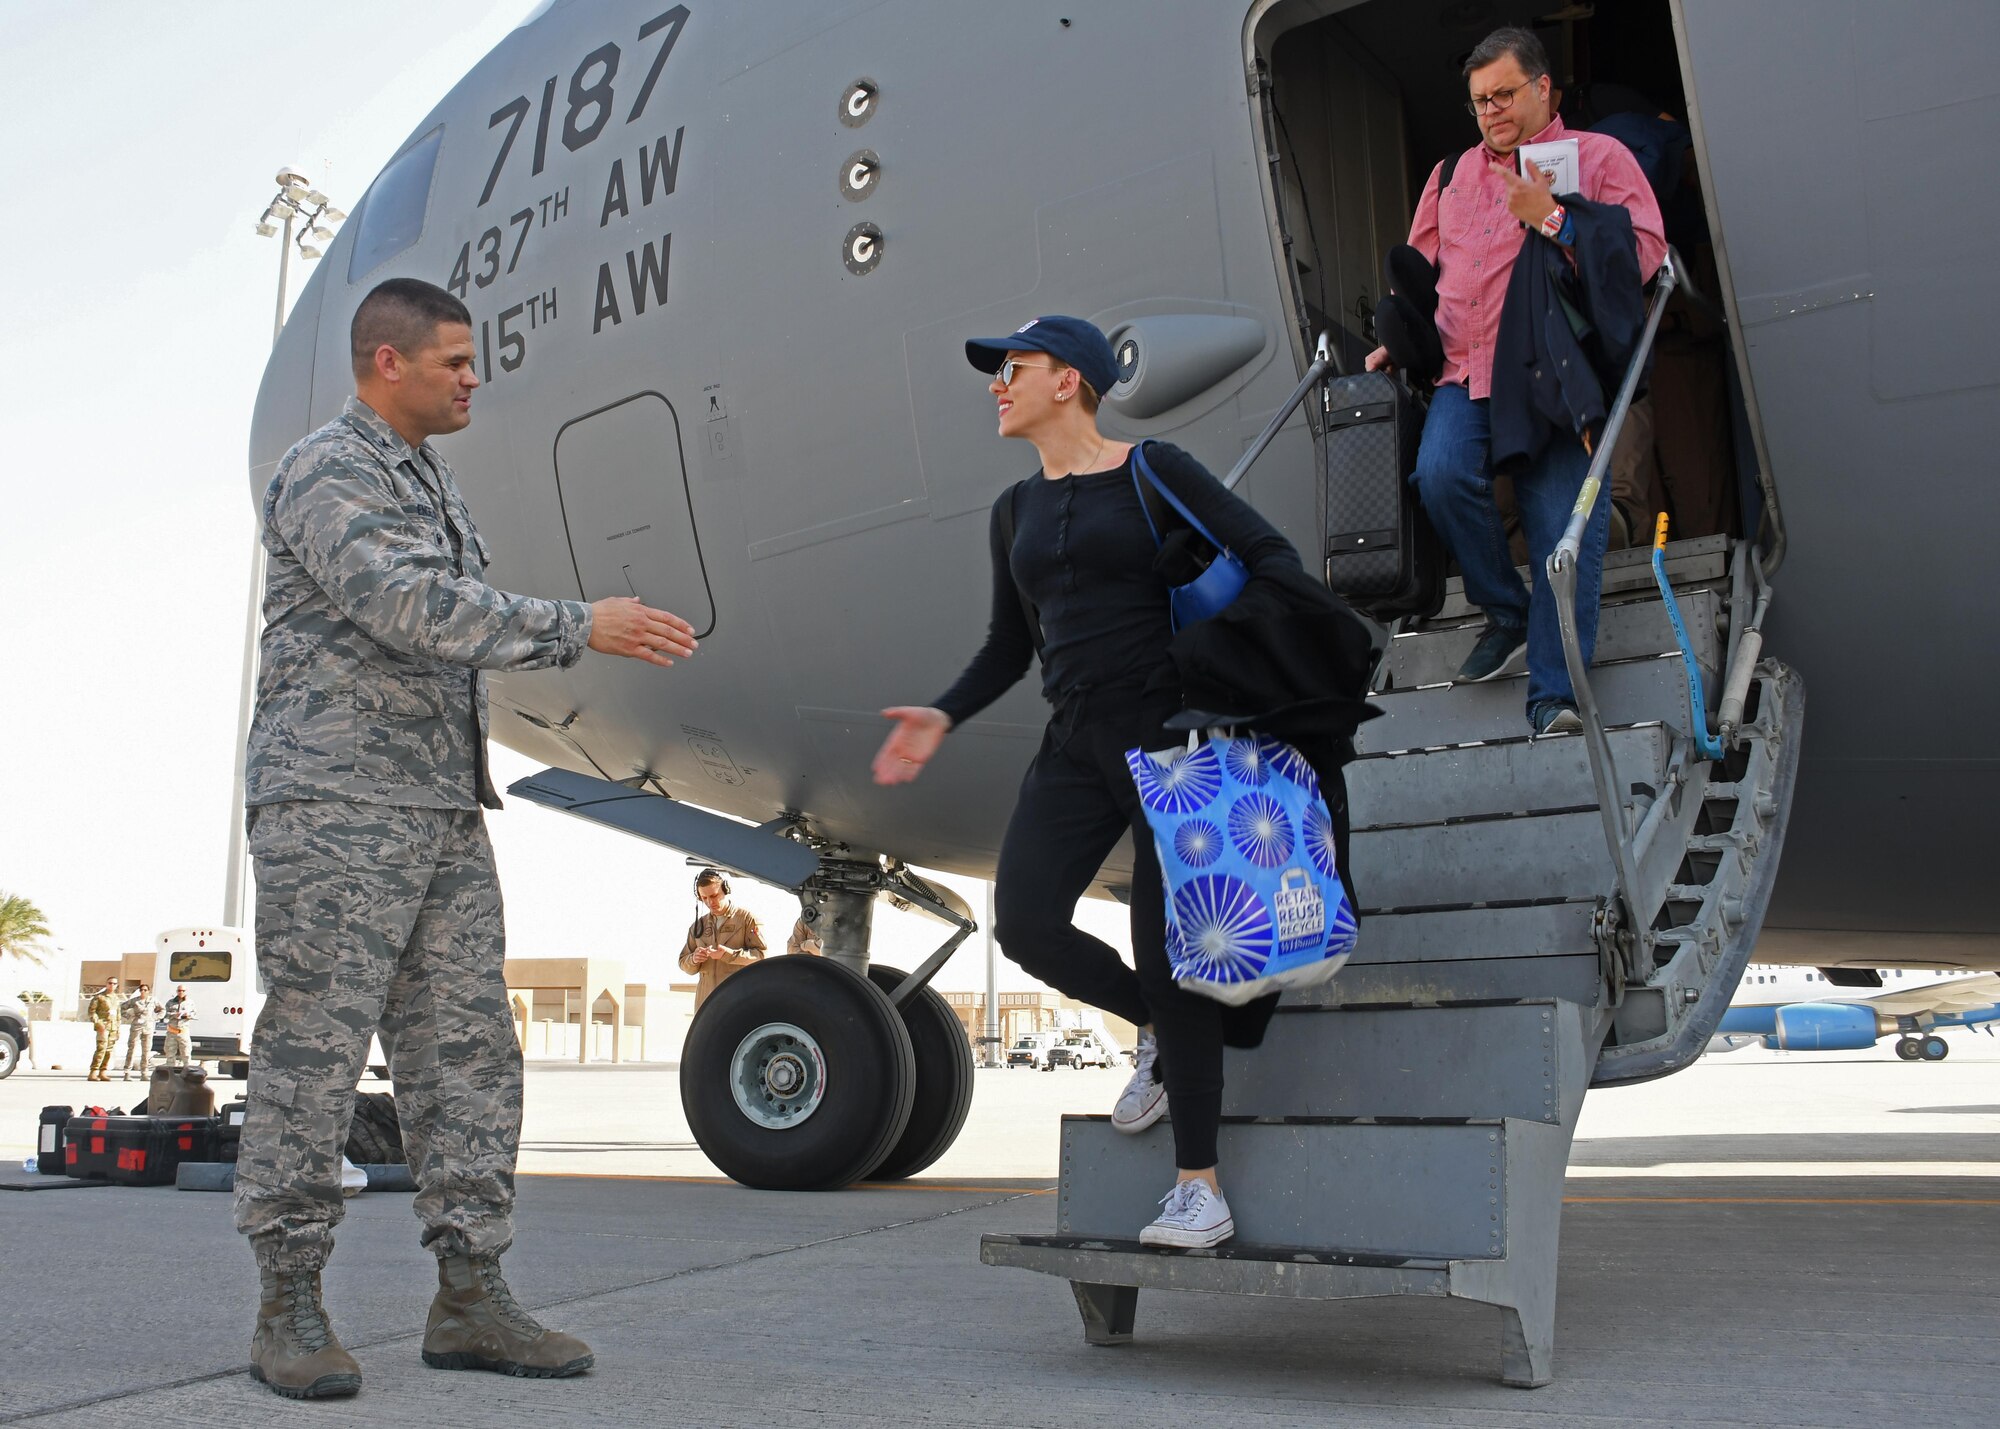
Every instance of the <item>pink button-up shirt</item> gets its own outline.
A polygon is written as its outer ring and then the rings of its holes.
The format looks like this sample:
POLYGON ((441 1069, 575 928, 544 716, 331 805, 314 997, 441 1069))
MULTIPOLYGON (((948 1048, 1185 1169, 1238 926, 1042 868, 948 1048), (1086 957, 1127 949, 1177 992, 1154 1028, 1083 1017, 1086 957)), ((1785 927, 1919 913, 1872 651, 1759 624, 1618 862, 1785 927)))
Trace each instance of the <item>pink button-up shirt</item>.
MULTIPOLYGON (((1481 144, 1461 155, 1449 172, 1443 196, 1429 179, 1413 221, 1409 242, 1439 269, 1437 323, 1445 356, 1439 384, 1465 384, 1472 399, 1485 399, 1490 393, 1494 346, 1511 270, 1528 233, 1506 208, 1506 183, 1488 167, 1501 160, 1481 144)), ((1631 213, 1641 274, 1649 279, 1666 257, 1661 213, 1648 182, 1629 150, 1617 138, 1586 132, 1569 134, 1559 116, 1528 142, 1539 143, 1572 136, 1579 144, 1579 173, 1582 197, 1595 202, 1624 205, 1631 213)))

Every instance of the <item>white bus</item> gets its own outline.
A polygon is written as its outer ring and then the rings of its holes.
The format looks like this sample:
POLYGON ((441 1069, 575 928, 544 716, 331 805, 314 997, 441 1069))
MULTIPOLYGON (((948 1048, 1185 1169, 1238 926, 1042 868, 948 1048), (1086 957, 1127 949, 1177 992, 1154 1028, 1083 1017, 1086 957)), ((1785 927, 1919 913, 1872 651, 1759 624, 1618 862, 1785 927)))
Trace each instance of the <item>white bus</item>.
POLYGON ((241 1078, 247 1074, 251 1030, 265 997, 257 982, 253 952, 241 929, 185 926, 161 933, 156 939, 152 999, 163 1005, 180 989, 184 988, 191 1017, 186 1026, 192 1057, 197 1063, 214 1063, 217 1074, 241 1078))
MULTIPOLYGON (((191 1017, 186 1025, 193 1061, 214 1064, 216 1076, 246 1078, 252 1031, 266 996, 256 968, 254 951, 241 929, 197 926, 172 929, 157 936, 152 999, 164 1006, 177 989, 185 989, 191 1017)), ((379 1040, 371 1040, 368 1062, 370 1072, 381 1080, 389 1076, 379 1040)))

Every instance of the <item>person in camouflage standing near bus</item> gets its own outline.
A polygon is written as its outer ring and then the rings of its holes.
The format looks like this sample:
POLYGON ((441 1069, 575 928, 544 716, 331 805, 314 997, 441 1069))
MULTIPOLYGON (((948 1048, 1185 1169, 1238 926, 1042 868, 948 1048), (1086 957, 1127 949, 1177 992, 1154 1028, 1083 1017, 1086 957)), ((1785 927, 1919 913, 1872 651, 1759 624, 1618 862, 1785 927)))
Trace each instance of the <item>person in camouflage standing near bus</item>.
POLYGON ((118 1030, 119 978, 111 977, 88 1001, 86 1011, 94 1033, 94 1049, 87 1080, 109 1082, 108 1066, 116 1050, 118 1030))
POLYGON ((148 984, 139 982, 130 996, 126 997, 119 1006, 120 1018, 128 1029, 122 1079, 128 1080, 132 1077, 135 1055, 138 1061, 137 1070, 142 1080, 146 1078, 150 1069, 152 1035, 157 1007, 152 1001, 148 984))
POLYGON ((486 582, 491 553, 472 521, 451 470, 427 439, 467 427, 477 378, 468 310, 445 290, 415 279, 393 279, 374 288, 355 311, 350 333, 356 392, 339 416, 292 448, 280 462, 264 497, 262 538, 269 558, 256 708, 246 755, 247 843, 257 878, 256 957, 269 995, 252 1035, 247 1113, 237 1162, 235 1222, 254 1248, 262 1289, 250 1372, 288 1398, 354 1394, 362 1374, 327 1322, 319 1282, 342 1211, 339 1162, 371 1036, 378 1028, 390 1068, 426 1246, 438 1257, 438 1283, 421 1352, 428 1365, 554 1378, 588 1370, 594 1357, 580 1340, 544 1328, 515 1301, 498 1266, 510 1244, 523 1069, 504 986, 502 906, 481 807, 500 807, 486 763, 486 670, 569 667, 589 648, 665 666, 695 650, 690 625, 627 596, 587 604, 506 594, 486 582))
POLYGON ((162 1065, 170 1068, 191 1066, 190 1044, 186 1024, 196 1016, 189 1007, 185 987, 177 987, 175 994, 162 1007, 162 1018, 165 1024, 161 1060, 162 1065))

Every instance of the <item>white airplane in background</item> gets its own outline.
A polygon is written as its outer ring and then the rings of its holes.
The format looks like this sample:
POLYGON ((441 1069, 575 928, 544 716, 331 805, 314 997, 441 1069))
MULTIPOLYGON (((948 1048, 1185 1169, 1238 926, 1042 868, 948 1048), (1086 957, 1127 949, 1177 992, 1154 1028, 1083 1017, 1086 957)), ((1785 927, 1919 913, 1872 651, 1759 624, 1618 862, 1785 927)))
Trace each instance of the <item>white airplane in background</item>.
POLYGON ((1944 1060, 1950 1048, 1937 1029, 1953 1026, 1981 1026, 1991 1036, 2000 1017, 2000 975, 1990 972, 1907 969, 1813 969, 1751 964, 1747 969, 1707 1051, 1730 1051, 1754 1044, 1781 1050, 1857 1050, 1872 1047, 1882 1037, 1899 1033, 1896 1052, 1903 1060, 1944 1060))

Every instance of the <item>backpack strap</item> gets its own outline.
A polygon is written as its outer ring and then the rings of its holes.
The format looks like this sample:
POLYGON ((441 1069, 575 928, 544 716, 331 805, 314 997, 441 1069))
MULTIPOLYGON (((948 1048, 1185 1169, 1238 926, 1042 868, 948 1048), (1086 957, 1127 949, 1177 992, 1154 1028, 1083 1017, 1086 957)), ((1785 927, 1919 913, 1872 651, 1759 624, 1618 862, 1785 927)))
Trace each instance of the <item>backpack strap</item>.
MULTIPOLYGON (((1006 564, 1012 581, 1011 556, 1017 530, 1017 506, 1020 489, 1020 482, 1009 488, 1006 498, 999 511, 1002 559, 1006 564)), ((1017 580, 1012 580, 1038 661, 1042 659, 1045 641, 1037 609, 1017 580)))

